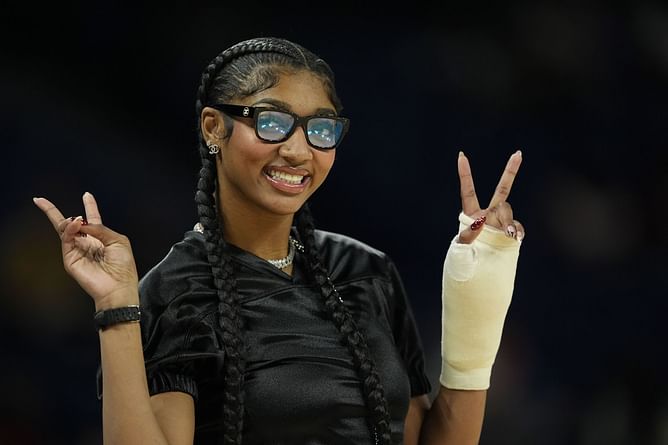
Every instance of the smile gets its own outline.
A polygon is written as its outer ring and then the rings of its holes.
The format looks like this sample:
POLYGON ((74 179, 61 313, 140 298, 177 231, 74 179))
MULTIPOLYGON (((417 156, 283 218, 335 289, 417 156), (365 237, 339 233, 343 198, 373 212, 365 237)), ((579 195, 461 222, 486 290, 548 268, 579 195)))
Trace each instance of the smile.
POLYGON ((263 172, 265 177, 273 188, 282 192, 290 194, 298 194, 306 190, 311 180, 311 175, 307 170, 281 167, 266 167, 263 172))
POLYGON ((275 180, 279 180, 286 183, 294 185, 301 184, 306 176, 300 175, 296 175, 290 174, 280 171, 271 169, 266 172, 268 176, 275 180))

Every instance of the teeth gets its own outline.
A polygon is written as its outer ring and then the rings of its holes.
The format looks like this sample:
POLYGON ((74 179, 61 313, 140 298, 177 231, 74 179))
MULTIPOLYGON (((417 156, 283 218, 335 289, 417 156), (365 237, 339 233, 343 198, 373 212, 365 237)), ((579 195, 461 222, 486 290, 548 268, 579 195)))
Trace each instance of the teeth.
POLYGON ((280 171, 270 170, 269 175, 274 179, 279 179, 285 182, 292 184, 300 184, 305 176, 299 175, 293 175, 285 173, 280 171))

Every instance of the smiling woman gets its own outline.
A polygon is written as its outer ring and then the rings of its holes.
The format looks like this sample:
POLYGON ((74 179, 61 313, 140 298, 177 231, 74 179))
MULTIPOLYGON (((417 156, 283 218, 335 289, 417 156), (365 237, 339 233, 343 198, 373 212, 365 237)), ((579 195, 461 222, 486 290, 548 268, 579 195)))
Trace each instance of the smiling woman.
MULTIPOLYGON (((327 90, 321 75, 309 71, 281 68, 271 80, 275 85, 268 84, 258 91, 242 98, 214 98, 218 102, 229 100, 243 102, 236 105, 241 108, 241 112, 233 105, 222 105, 205 106, 201 113, 202 133, 207 145, 214 144, 221 146, 221 155, 216 159, 220 192, 220 203, 223 208, 230 207, 244 212, 245 217, 254 212, 261 212, 257 216, 261 218, 271 218, 275 215, 293 215, 325 180, 334 162, 335 150, 343 135, 342 129, 328 144, 327 139, 316 134, 313 128, 324 127, 319 121, 327 119, 333 132, 340 122, 336 117, 337 109, 333 102, 336 101, 327 90), (234 120, 226 128, 225 119, 229 119, 230 111, 234 111, 234 120), (305 120, 299 116, 308 116, 305 120)), ((283 218, 284 230, 293 222, 283 218)))
POLYGON ((443 277, 443 367, 440 391, 433 403, 427 398, 431 385, 425 373, 421 340, 398 272, 389 256, 361 242, 339 234, 316 230, 306 202, 329 175, 349 124, 336 93, 333 72, 323 60, 301 46, 283 39, 263 38, 244 41, 222 52, 204 70, 196 101, 201 166, 195 199, 200 221, 139 282, 128 238, 105 227, 93 195, 83 196, 87 218, 66 218, 45 198, 35 198, 36 205, 46 213, 61 238, 65 268, 95 300, 101 348, 100 396, 103 400, 104 434, 106 444, 368 444, 415 443, 476 444, 480 435, 486 393, 512 291, 519 248, 524 231, 506 200, 521 161, 521 152, 511 156, 489 207, 480 209, 467 158, 461 153, 458 162, 462 194, 461 226, 447 254, 443 277))

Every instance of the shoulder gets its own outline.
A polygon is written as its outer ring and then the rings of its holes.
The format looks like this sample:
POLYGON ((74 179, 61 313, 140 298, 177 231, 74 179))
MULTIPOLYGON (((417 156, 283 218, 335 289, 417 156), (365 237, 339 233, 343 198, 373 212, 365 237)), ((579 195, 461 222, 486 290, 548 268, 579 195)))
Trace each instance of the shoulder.
POLYGON ((325 265, 332 275, 332 279, 352 279, 364 276, 377 275, 384 277, 388 276, 392 262, 386 253, 350 236, 322 230, 315 230, 316 241, 325 265))
POLYGON ((141 279, 139 283, 139 292, 142 299, 142 304, 148 303, 153 304, 168 304, 175 298, 187 292, 192 292, 194 288, 211 289, 211 275, 210 268, 207 258, 204 236, 194 231, 189 231, 184 234, 184 239, 172 245, 165 257, 148 271, 141 279))
POLYGON ((387 255, 382 251, 377 249, 355 238, 343 234, 317 229, 315 231, 316 241, 319 247, 325 250, 336 250, 338 251, 349 250, 368 255, 384 258, 387 255))

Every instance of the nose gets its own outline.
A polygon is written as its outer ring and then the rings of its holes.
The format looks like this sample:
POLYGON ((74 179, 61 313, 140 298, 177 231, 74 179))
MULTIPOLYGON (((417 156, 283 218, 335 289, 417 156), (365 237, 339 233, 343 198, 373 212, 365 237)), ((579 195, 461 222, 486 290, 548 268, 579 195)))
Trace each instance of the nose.
POLYGON ((279 146, 279 155, 287 160, 292 164, 297 165, 312 159, 313 157, 312 148, 307 144, 306 135, 302 127, 298 127, 290 137, 279 146))

